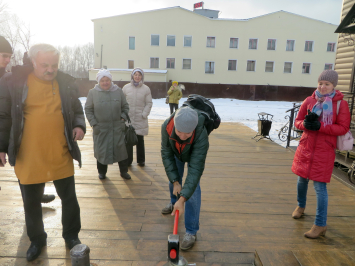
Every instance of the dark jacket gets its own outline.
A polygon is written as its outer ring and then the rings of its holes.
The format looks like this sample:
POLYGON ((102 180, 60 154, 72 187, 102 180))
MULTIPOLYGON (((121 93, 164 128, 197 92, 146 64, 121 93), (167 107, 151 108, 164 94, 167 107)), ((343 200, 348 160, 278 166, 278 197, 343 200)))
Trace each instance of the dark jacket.
POLYGON ((333 118, 333 124, 324 127, 323 121, 319 130, 315 131, 308 130, 304 127, 303 122, 308 109, 311 110, 317 102, 315 98, 315 93, 304 101, 301 106, 295 121, 295 125, 298 129, 303 130, 303 133, 295 154, 292 166, 292 171, 297 175, 315 181, 329 183, 332 175, 334 165, 337 136, 344 135, 349 130, 350 120, 350 114, 347 102, 343 100, 343 95, 340 91, 336 91, 336 93, 332 100, 333 118), (337 101, 342 100, 340 106, 338 116, 337 113, 337 101))
POLYGON ((184 197, 188 200, 194 192, 199 182, 204 170, 207 153, 209 146, 208 135, 204 125, 204 121, 205 119, 203 115, 199 114, 199 119, 198 124, 192 136, 181 144, 177 143, 177 137, 175 133, 175 128, 173 124, 175 112, 164 122, 161 128, 161 134, 162 138, 161 145, 161 154, 166 173, 171 183, 179 180, 179 175, 174 156, 176 156, 181 162, 188 162, 188 173, 180 195, 184 197))
MULTIPOLYGON (((13 66, 11 72, 4 75, 0 80, 0 152, 4 152, 8 154, 10 165, 14 166, 21 143, 24 120, 23 110, 28 91, 27 82, 27 77, 33 70, 33 66, 28 64, 21 66, 13 66)), ((69 150, 73 158, 79 162, 81 168, 81 154, 77 143, 73 141, 73 137, 72 130, 76 127, 80 127, 86 133, 86 125, 82 106, 78 98, 78 89, 75 83, 75 79, 69 75, 59 71, 56 78, 58 82, 62 105, 62 110, 65 128, 65 134, 69 150)))

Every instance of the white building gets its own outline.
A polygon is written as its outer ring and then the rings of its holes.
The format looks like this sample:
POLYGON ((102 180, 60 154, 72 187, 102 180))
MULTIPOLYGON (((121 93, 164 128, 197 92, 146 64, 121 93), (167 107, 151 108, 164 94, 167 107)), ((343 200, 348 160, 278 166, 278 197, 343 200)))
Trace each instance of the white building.
POLYGON ((135 67, 141 67, 147 72, 145 81, 160 82, 165 82, 172 80, 187 83, 238 84, 315 87, 320 73, 325 69, 334 67, 337 36, 334 32, 337 26, 313 19, 283 11, 273 13, 245 20, 216 18, 218 11, 208 10, 195 12, 179 7, 168 8, 104 18, 94 19, 95 69, 90 70, 90 80, 94 80, 98 69, 106 66, 112 73, 115 81, 129 81, 131 69, 135 67), (211 18, 200 14, 214 14, 211 18))

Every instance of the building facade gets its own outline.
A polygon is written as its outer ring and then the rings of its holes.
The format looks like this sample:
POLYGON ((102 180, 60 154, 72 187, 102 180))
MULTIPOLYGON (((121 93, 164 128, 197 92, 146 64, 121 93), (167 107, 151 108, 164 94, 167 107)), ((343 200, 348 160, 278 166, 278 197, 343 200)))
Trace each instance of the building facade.
MULTIPOLYGON (((94 80, 98 69, 105 67, 112 71, 115 81, 129 81, 131 69, 135 67, 140 67, 147 71, 146 80, 152 82, 167 82, 171 80, 176 80, 180 82, 206 84, 240 84, 304 87, 315 87, 318 75, 325 69, 334 67, 337 36, 334 32, 337 26, 320 21, 283 11, 273 13, 245 20, 211 18, 180 7, 169 8, 104 18, 94 19, 95 69, 90 70, 90 79, 94 80)), ((218 12, 205 12, 216 15, 218 12)))

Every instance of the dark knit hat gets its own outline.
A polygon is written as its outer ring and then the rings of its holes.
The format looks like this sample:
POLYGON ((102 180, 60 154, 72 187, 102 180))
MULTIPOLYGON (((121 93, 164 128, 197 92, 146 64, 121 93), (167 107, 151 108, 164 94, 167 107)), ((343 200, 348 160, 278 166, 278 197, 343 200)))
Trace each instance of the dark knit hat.
POLYGON ((12 48, 9 42, 2 36, 0 36, 0 53, 7 53, 12 54, 13 52, 12 48))
POLYGON ((336 71, 332 70, 324 70, 320 75, 318 78, 318 82, 322 80, 324 81, 328 81, 332 83, 334 87, 336 87, 338 82, 338 73, 336 71))
POLYGON ((186 106, 187 107, 182 107, 176 111, 174 118, 174 124, 176 129, 181 132, 186 133, 190 133, 194 131, 198 123, 198 115, 196 111, 191 108, 186 106))

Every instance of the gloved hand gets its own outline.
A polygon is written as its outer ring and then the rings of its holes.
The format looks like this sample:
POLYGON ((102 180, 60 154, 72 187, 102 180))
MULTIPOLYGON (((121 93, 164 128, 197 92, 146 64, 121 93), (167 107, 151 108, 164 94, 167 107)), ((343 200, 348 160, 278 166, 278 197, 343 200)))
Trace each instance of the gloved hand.
POLYGON ((315 113, 310 111, 308 108, 308 113, 305 117, 305 121, 309 122, 318 121, 319 116, 315 113))
POLYGON ((305 128, 309 130, 316 131, 320 129, 321 125, 322 124, 318 121, 309 122, 305 120, 304 120, 303 124, 305 128))

